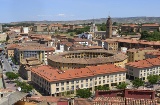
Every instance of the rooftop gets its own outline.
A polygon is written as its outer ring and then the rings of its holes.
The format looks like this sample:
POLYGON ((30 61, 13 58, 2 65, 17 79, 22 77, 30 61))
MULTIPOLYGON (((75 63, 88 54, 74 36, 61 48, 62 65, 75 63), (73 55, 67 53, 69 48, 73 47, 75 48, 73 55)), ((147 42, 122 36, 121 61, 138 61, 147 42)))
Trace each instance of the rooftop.
POLYGON ((126 65, 129 66, 137 68, 146 68, 154 66, 160 65, 160 57, 156 57, 158 58, 153 58, 149 59, 151 58, 147 59, 134 62, 127 63, 126 65))
POLYGON ((32 72, 38 75, 46 80, 50 82, 54 82, 62 80, 67 80, 79 78, 91 77, 96 75, 105 74, 109 74, 119 72, 125 72, 126 70, 122 68, 116 66, 112 64, 108 64, 108 65, 90 66, 86 67, 87 68, 71 69, 66 71, 62 71, 51 67, 52 66, 45 65, 36 67, 31 69, 32 72))
POLYGON ((64 52, 60 54, 49 56, 48 59, 55 62, 71 63, 78 64, 101 64, 115 62, 122 61, 128 58, 128 56, 122 53, 112 52, 114 51, 100 50, 80 50, 78 51, 64 52), (91 58, 87 57, 89 58, 66 58, 63 56, 68 55, 73 53, 78 53, 76 54, 81 53, 105 53, 105 54, 109 56, 107 57, 103 57, 91 58))

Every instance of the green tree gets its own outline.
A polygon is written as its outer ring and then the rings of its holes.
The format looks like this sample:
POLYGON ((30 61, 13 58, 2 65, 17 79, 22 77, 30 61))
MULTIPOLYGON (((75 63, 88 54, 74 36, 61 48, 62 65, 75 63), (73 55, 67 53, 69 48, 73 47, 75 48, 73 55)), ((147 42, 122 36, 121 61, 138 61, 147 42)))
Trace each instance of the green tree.
POLYGON ((117 26, 119 24, 117 22, 113 22, 113 26, 117 26))
POLYGON ((136 78, 136 79, 132 81, 133 86, 136 88, 141 87, 139 86, 144 86, 144 81, 142 79, 136 78))
POLYGON ((159 41, 160 39, 160 32, 154 31, 156 32, 150 32, 145 31, 141 32, 141 38, 139 39, 143 40, 154 41, 159 41))
POLYGON ((126 88, 128 84, 124 82, 120 83, 122 84, 117 85, 117 89, 125 89, 126 88))
POLYGON ((11 72, 6 72, 6 75, 9 80, 11 80, 18 79, 19 75, 15 73, 11 72))
POLYGON ((160 79, 160 77, 157 75, 149 75, 147 78, 149 83, 152 84, 152 85, 157 83, 160 79))
POLYGON ((109 87, 102 85, 104 86, 99 85, 101 86, 98 86, 94 89, 97 90, 110 90, 109 87))
POLYGON ((70 36, 73 36, 73 33, 70 33, 70 36))
POLYGON ((21 87, 21 91, 26 92, 26 93, 32 90, 33 88, 33 87, 25 82, 22 82, 16 81, 16 85, 20 87, 21 87))
POLYGON ((80 96, 82 98, 89 98, 91 95, 92 94, 89 89, 78 89, 76 92, 77 96, 80 96))

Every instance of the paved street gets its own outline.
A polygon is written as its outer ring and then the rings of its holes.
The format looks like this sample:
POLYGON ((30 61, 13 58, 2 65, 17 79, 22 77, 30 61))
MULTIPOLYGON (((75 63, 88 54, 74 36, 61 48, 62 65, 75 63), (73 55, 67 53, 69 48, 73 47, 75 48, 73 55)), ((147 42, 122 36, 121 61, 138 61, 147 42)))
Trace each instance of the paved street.
POLYGON ((3 65, 3 71, 5 68, 6 72, 10 72, 13 71, 9 63, 5 57, 3 56, 2 55, 3 65))

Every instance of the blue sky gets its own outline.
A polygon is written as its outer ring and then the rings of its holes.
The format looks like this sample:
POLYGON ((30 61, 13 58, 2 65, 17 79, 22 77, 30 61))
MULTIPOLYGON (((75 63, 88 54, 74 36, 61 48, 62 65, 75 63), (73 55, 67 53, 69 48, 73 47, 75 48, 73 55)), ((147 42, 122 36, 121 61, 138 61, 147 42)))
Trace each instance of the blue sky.
POLYGON ((51 21, 74 20, 88 19, 97 18, 103 18, 108 17, 109 13, 111 17, 125 17, 146 16, 152 16, 159 17, 160 15, 160 11, 159 13, 160 7, 160 0, 0 0, 0 7, 1 11, 0 18, 0 23, 7 22, 28 21, 40 21, 47 20, 51 21))

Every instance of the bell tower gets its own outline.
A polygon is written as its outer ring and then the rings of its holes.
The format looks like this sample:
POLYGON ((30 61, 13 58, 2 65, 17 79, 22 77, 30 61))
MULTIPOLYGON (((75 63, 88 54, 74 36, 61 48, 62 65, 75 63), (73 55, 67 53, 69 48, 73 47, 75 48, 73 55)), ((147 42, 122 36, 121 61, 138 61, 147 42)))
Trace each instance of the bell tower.
POLYGON ((110 16, 109 16, 106 23, 106 38, 111 38, 112 36, 112 21, 110 16))

